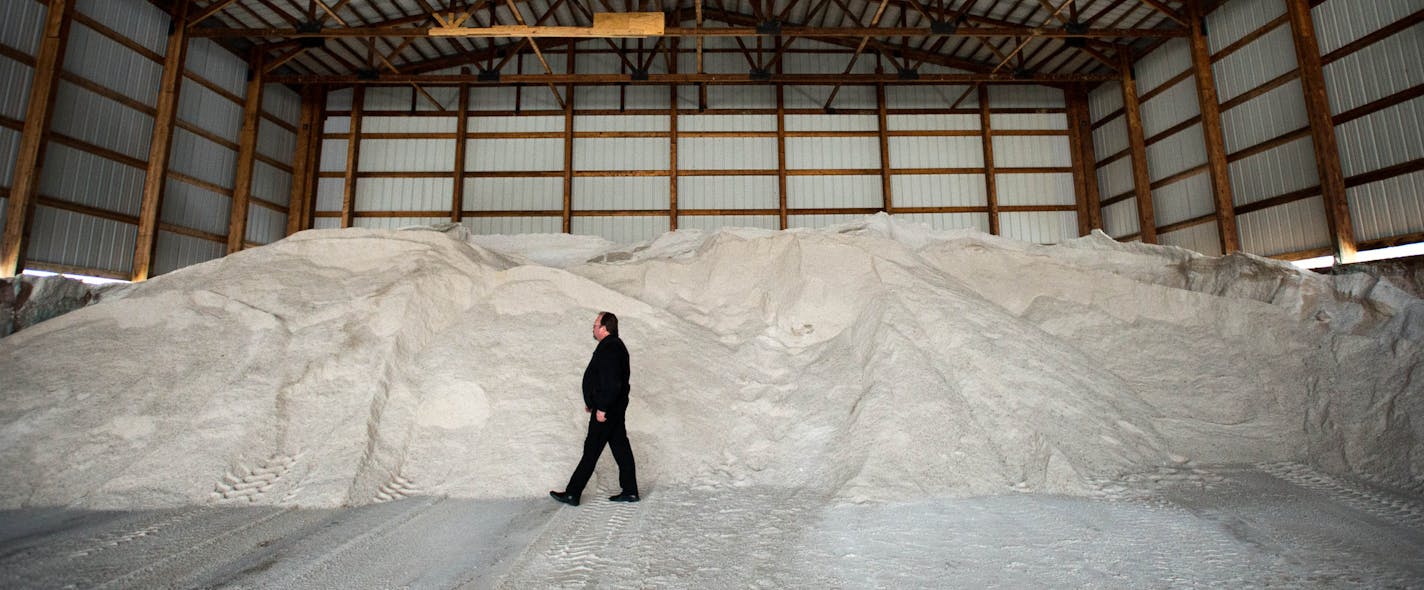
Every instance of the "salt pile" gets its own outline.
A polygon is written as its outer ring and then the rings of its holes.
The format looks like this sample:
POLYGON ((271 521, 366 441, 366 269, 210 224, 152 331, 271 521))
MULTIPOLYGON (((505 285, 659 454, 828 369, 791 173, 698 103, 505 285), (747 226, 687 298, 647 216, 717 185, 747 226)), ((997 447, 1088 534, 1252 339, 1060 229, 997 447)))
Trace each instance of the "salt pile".
MULTIPOLYGON (((1163 466, 1295 460, 1392 481, 1424 476, 1424 304, 1412 295, 1365 275, 1326 277, 1244 254, 1214 259, 1176 248, 1116 243, 1100 234, 1045 248, 968 231, 936 232, 882 215, 828 230, 675 232, 634 248, 576 236, 472 237, 459 228, 409 231, 319 230, 159 277, 105 297, 106 301, 0 339, 0 508, 35 506, 130 508, 228 502, 314 506, 356 505, 418 493, 483 498, 536 496, 566 480, 585 432, 578 382, 593 345, 587 326, 599 309, 617 312, 634 365, 629 427, 644 487, 805 486, 850 501, 1030 492, 1082 494, 1104 479, 1163 466)), ((605 460, 592 489, 617 481, 611 460, 605 460)))

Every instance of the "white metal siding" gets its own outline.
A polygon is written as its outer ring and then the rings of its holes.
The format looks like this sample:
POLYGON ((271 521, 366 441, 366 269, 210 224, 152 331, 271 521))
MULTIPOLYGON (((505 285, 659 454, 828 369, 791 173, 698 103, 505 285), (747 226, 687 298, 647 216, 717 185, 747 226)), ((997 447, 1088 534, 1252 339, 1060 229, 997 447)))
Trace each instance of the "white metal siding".
MULTIPOLYGON (((481 116, 468 118, 469 131, 473 133, 519 133, 542 132, 563 132, 564 120, 563 116, 526 116, 504 117, 481 116)), ((576 123, 574 129, 581 130, 576 123)))
POLYGON ((43 206, 35 206, 26 259, 35 261, 128 273, 131 268, 137 230, 136 226, 110 220, 43 206))
POLYGON ((1229 174, 1236 205, 1243 205, 1319 184, 1314 158, 1313 145, 1310 137, 1305 137, 1271 150, 1229 164, 1229 174))
MULTIPOLYGON (((1006 206, 1029 205, 1075 205, 1076 199, 1072 173, 1054 173, 1052 174, 996 174, 997 203, 1006 206)), ((896 204, 900 202, 897 193, 896 204)))
POLYGON ((1265 82, 1297 68, 1291 29, 1289 25, 1281 25, 1244 47, 1213 63, 1213 75, 1216 83, 1219 100, 1225 102, 1255 88, 1265 82))
POLYGON ((227 196, 219 194, 183 182, 167 181, 160 219, 164 222, 219 235, 225 235, 228 229, 231 201, 227 196))
MULTIPOLYGON (((581 132, 667 132, 670 128, 670 118, 665 115, 612 115, 584 116, 575 116, 574 129, 581 132)), ((555 129, 561 129, 562 125, 558 124, 555 129)), ((680 130, 682 121, 678 120, 680 130)))
POLYGON ((779 230, 779 217, 768 215, 746 215, 744 216, 679 216, 678 223, 679 230, 688 229, 696 229, 711 232, 727 227, 754 228, 772 230, 779 230))
POLYGON ((618 210, 667 209, 669 205, 669 179, 665 177, 575 177, 572 186, 573 205, 576 210, 618 210))
POLYGON ((883 204, 881 185, 881 177, 877 175, 837 176, 792 176, 787 179, 787 200, 789 208, 880 208, 883 204))
POLYGON ((1124 108, 1121 85, 1115 81, 1099 85, 1089 93, 1089 109, 1092 120, 1096 123, 1102 120, 1110 114, 1124 108))
POLYGON ((344 178, 320 178, 318 181, 315 207, 315 211, 341 211, 344 193, 344 178))
POLYGON ((1319 48, 1322 54, 1327 54, 1364 36, 1379 30, 1421 9, 1419 0, 1373 0, 1366 2, 1355 0, 1329 0, 1312 8, 1312 17, 1316 31, 1319 48))
POLYGON ((365 116, 361 120, 363 134, 382 133, 455 133, 457 129, 458 118, 454 117, 415 117, 383 116, 365 116))
POLYGON ((3 3, 0 13, 0 43, 21 51, 32 56, 38 52, 40 40, 43 36, 45 21, 47 17, 47 9, 45 4, 32 1, 11 1, 3 3))
POLYGON ((661 235, 669 230, 669 219, 664 216, 636 216, 632 217, 574 217, 571 221, 571 233, 598 236, 617 243, 633 243, 649 240, 661 235))
POLYGON ((1323 72, 1333 114, 1337 114, 1408 89, 1424 84, 1424 23, 1420 23, 1359 50, 1325 66, 1323 72))
POLYGON ((887 115, 887 130, 933 130, 956 131, 978 131, 980 127, 980 116, 976 114, 954 114, 950 115, 934 114, 914 114, 910 115, 887 115))
POLYGON ((26 65, 0 55, 0 116, 20 120, 25 118, 33 73, 33 69, 26 65))
POLYGON ((360 145, 358 170, 365 172, 452 172, 455 159, 455 140, 407 139, 369 139, 363 138, 360 145))
POLYGON ((138 216, 145 174, 144 170, 116 162, 55 142, 49 142, 46 147, 45 163, 41 171, 39 189, 40 194, 54 197, 71 202, 129 215, 138 216))
POLYGON ((257 153, 284 162, 290 162, 295 148, 296 139, 295 135, 286 129, 264 118, 260 120, 257 141, 257 153))
POLYGON ((1147 147, 1146 152, 1146 159, 1150 179, 1154 182, 1163 178, 1206 163, 1207 159, 1201 124, 1195 124, 1147 147))
POLYGON ((1022 84, 1012 85, 988 85, 988 101, 992 108, 1063 108, 1065 104, 1063 93, 1060 89, 1045 86, 1022 84))
POLYGON ((271 114, 281 120, 295 125, 299 122, 301 110, 301 98, 298 93, 283 85, 271 84, 265 84, 262 103, 262 111, 271 114))
POLYGON ((92 18, 96 21, 158 54, 163 54, 166 49, 167 36, 171 18, 159 8, 144 0, 82 0, 75 5, 76 10, 92 18))
POLYGON ((877 169, 881 167, 878 137, 818 137, 812 138, 798 137, 786 139, 786 156, 788 169, 877 169))
MULTIPOLYGON (((481 111, 506 111, 513 110, 515 106, 516 88, 500 86, 501 87, 472 87, 470 93, 470 110, 481 111)), ((528 94, 532 91, 539 90, 543 94, 547 95, 549 91, 543 88, 526 88, 522 88, 523 94, 528 94)), ((526 96, 521 96, 520 105, 526 109, 530 107, 525 100, 526 96)))
POLYGON ((678 197, 680 209, 775 209, 779 207, 779 182, 775 176, 681 176, 678 180, 678 197))
POLYGON ((249 210, 248 221, 246 227, 246 239, 259 244, 268 244, 286 237, 287 215, 259 206, 251 206, 249 210))
POLYGON ((1100 160, 1117 153, 1130 148, 1130 142, 1125 117, 1116 117, 1110 122, 1092 131, 1094 154, 1100 160))
POLYGON ((1024 241, 1043 244, 1051 244, 1078 237, 1077 218, 1076 212, 1006 212, 1000 214, 1000 235, 1024 241))
MULTIPOLYGON (((823 108, 831 96, 832 86, 799 86, 784 86, 784 106, 789 109, 802 108, 823 108)), ((831 103, 831 108, 851 109, 878 108, 875 86, 854 86, 848 85, 840 87, 831 103)))
POLYGON ((678 115, 678 132, 729 131, 775 131, 777 127, 775 115, 678 115))
POLYGON ((323 139, 320 151, 319 172, 345 172, 346 162, 349 140, 345 139, 323 139))
POLYGON ((1308 127, 1309 123, 1300 81, 1292 81, 1222 113, 1222 125, 1226 153, 1232 153, 1281 136, 1289 132, 1308 127))
POLYGON ((470 171, 562 171, 564 166, 564 154, 563 139, 558 138, 550 139, 521 139, 471 140, 466 153, 466 169, 470 171))
POLYGON ((1184 38, 1177 38, 1169 41, 1147 55, 1140 58, 1132 65, 1139 94, 1146 94, 1176 76, 1192 68, 1192 62, 1189 42, 1184 38))
POLYGON ((879 128, 877 115, 786 115, 785 120, 785 127, 787 131, 831 131, 846 132, 863 131, 876 132, 879 128))
POLYGON ((185 267, 222 257, 227 253, 225 244, 159 230, 156 244, 151 272, 152 276, 162 275, 185 267))
POLYGON ((788 228, 822 228, 830 226, 854 222, 864 219, 864 215, 790 215, 787 222, 788 228))
POLYGON ((473 211, 563 210, 563 178, 466 178, 463 199, 463 209, 473 211))
POLYGON ((243 122, 243 106, 235 103, 194 81, 184 78, 179 95, 177 114, 178 120, 191 123, 198 127, 221 137, 234 139, 238 138, 243 122))
POLYGON ((1200 115, 1198 100, 1194 81, 1189 78, 1174 84, 1171 88, 1141 104, 1141 113, 1144 137, 1151 137, 1187 120, 1200 115))
POLYGON ((153 123, 152 117, 68 83, 59 82, 53 108, 52 131, 69 136, 142 160, 147 158, 153 123))
POLYGON ((992 138, 994 163, 995 168, 1014 167, 1071 167, 1071 152, 1067 136, 997 136, 992 138))
POLYGON ((209 39, 201 38, 190 38, 184 58, 184 70, 211 82, 238 96, 245 96, 248 67, 246 63, 209 39))
MULTIPOLYGON (((1045 113, 1041 114, 990 114, 990 128, 996 131, 1003 130, 1068 130, 1067 114, 1055 113, 1045 113)), ((977 117, 973 128, 977 128, 977 117)))
POLYGON ((270 202, 285 205, 289 204, 292 179, 291 174, 261 161, 255 161, 252 185, 252 191, 254 195, 270 202))
POLYGON ((449 211, 453 191, 451 178, 363 178, 357 184, 355 199, 355 211, 449 211))
MULTIPOLYGON (((946 108, 953 104, 969 87, 965 86, 912 85, 888 86, 886 90, 887 101, 891 108, 946 108)), ((974 92, 960 106, 977 106, 977 100, 974 92)))
POLYGON ((1154 216, 1159 224, 1167 225, 1213 213, 1215 205, 1209 173, 1201 173, 1152 191, 1154 207, 1154 216))
POLYGON ((573 165, 575 170, 665 170, 669 169, 670 153, 669 140, 665 138, 575 138, 573 148, 573 165))
POLYGON ((1204 223, 1172 232, 1158 234, 1158 244, 1181 247, 1208 255, 1217 256, 1221 255, 1219 235, 1216 224, 1212 223, 1204 223))
POLYGON ((777 140, 773 138, 701 138, 679 137, 678 152, 679 170, 751 169, 777 169, 777 140))
MULTIPOLYGON (((1211 52, 1215 53, 1241 39, 1277 17, 1285 14, 1286 8, 1283 0, 1235 0, 1223 3, 1206 16, 1207 41, 1211 52)), ((1289 29, 1289 25, 1284 23, 1283 27, 1289 29)))
POLYGON ((162 65, 79 23, 74 23, 70 30, 70 37, 65 50, 64 69, 77 75, 150 106, 155 104, 162 74, 162 65))
POLYGON ((889 137, 887 141, 892 167, 897 169, 910 168, 983 168, 984 164, 982 144, 979 137, 954 136, 950 137, 907 136, 903 137, 889 137))
POLYGON ((1134 180, 1132 174, 1131 157, 1123 157, 1106 166, 1097 169, 1097 177, 1099 188, 1099 193, 1102 199, 1105 199, 1134 190, 1134 180))
MULTIPOLYGON (((626 87, 614 86, 583 86, 575 88, 575 109, 668 109, 670 98, 666 87, 656 86, 637 86, 631 85, 626 87)), ((549 104, 538 108, 558 108, 547 88, 525 88, 525 99, 531 98, 548 97, 549 104), (529 96, 532 91, 534 96, 529 96)), ((580 56, 580 70, 584 61, 585 56, 580 56)), ((560 88, 560 95, 564 93, 565 89, 560 88)), ((526 101, 524 108, 531 108, 526 101)), ((615 66, 612 71, 618 71, 615 66)))
POLYGON ((986 233, 990 232, 987 214, 977 213, 935 213, 933 214, 898 214, 894 216, 897 220, 902 220, 925 224, 936 230, 973 229, 986 233))
POLYGON ((1347 177, 1379 169, 1424 157, 1424 97, 1417 97, 1406 102, 1398 104, 1336 127, 1336 134, 1341 156, 1343 172, 1347 177))
POLYGON ((562 229, 562 217, 482 217, 480 218, 465 218, 461 223, 473 233, 484 235, 503 235, 537 233, 560 233, 562 229))
POLYGON ((1317 196, 1274 207, 1237 216, 1242 248, 1246 252, 1266 256, 1328 246, 1330 242, 1322 197, 1317 196))
POLYGON ((1107 234, 1116 238, 1137 233, 1140 228, 1135 197, 1131 197, 1103 208, 1102 215, 1104 230, 1107 234))
POLYGON ((339 218, 329 217, 319 217, 313 219, 313 229, 335 229, 340 227, 340 222, 339 218))
POLYGON ((774 106, 776 98, 775 87, 767 86, 737 85, 728 86, 718 85, 708 87, 707 91, 709 108, 727 109, 746 108, 766 108, 770 105, 774 106))
POLYGON ((398 229, 403 227, 424 226, 450 222, 448 217, 427 217, 405 218, 376 218, 372 217, 364 218, 354 218, 351 226, 356 227, 374 229, 398 229))
POLYGON ((21 133, 6 127, 0 127, 0 186, 7 187, 13 186, 13 182, 15 162, 21 137, 21 133))
POLYGON ((1356 240, 1364 241, 1424 231, 1424 171, 1417 171, 1412 173, 1347 189, 1348 201, 1350 201, 1356 240))
POLYGON ((891 180, 893 203, 896 207, 980 206, 987 206, 986 187, 983 174, 956 174, 954 175, 892 175, 891 180))
POLYGON ((226 147, 182 129, 173 129, 169 169, 231 190, 235 174, 238 154, 226 147))

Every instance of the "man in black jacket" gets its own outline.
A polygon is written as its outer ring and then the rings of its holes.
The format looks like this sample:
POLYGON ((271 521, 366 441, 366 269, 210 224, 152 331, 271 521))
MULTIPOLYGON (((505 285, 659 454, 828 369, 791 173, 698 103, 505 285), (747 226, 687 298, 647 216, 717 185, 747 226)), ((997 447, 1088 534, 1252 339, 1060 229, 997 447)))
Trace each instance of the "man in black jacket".
POLYGON ((577 506, 583 490, 593 473, 604 446, 608 445, 619 468, 620 494, 610 497, 613 502, 639 502, 634 456, 626 432, 625 415, 628 404, 630 368, 628 351, 618 335, 618 319, 612 312, 600 312, 593 325, 593 336, 598 343, 583 377, 582 386, 586 412, 591 414, 582 457, 564 492, 550 491, 550 495, 559 502, 577 506))

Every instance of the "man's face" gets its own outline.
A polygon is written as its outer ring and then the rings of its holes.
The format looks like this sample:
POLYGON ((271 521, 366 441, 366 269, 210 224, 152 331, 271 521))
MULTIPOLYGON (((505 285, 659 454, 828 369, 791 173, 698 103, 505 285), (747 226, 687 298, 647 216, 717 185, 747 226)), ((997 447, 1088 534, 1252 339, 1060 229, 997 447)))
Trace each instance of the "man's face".
POLYGON ((601 341, 608 334, 607 329, 603 327, 601 322, 602 318, 602 314, 599 314, 595 319, 592 329, 593 338, 597 341, 601 341))

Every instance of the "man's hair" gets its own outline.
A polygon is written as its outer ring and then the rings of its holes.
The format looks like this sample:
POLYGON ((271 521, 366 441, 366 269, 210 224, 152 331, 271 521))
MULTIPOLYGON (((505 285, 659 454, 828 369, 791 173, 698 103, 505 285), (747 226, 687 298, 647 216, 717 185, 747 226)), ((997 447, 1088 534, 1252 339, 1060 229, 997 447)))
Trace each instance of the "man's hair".
POLYGON ((608 332, 612 336, 618 336, 618 317, 611 312, 600 312, 601 319, 600 323, 608 332))

